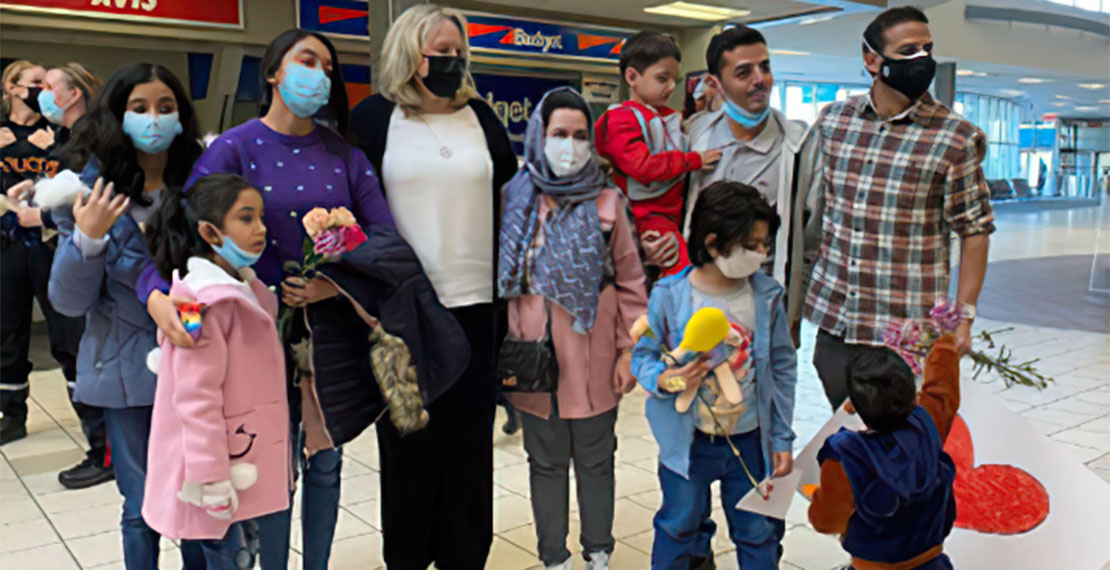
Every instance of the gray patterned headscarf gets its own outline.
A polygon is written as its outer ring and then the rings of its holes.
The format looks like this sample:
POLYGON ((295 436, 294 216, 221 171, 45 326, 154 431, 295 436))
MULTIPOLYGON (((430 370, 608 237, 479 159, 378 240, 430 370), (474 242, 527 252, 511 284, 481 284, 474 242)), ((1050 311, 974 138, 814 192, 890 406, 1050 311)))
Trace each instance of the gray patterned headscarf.
POLYGON ((595 201, 605 186, 606 178, 595 155, 579 172, 562 178, 556 177, 551 171, 544 151, 546 139, 542 111, 546 98, 556 92, 569 91, 580 98, 578 92, 567 86, 548 91, 529 119, 524 141, 525 165, 503 188, 504 209, 500 238, 498 292, 503 299, 529 294, 542 295, 566 309, 574 318, 574 328, 579 334, 591 329, 595 321, 603 271, 604 240, 595 201), (540 225, 538 218, 539 205, 543 195, 552 197, 559 206, 544 226, 544 240, 529 266, 527 257, 540 225))

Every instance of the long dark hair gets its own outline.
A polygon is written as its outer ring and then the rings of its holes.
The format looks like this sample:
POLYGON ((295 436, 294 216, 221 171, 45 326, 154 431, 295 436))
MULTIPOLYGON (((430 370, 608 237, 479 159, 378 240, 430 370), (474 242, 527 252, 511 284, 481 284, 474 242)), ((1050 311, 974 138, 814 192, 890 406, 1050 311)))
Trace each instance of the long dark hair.
POLYGON ((137 151, 128 135, 123 132, 122 123, 129 96, 137 85, 158 80, 167 85, 175 96, 182 132, 172 141, 163 177, 167 189, 180 189, 186 181, 196 160, 204 150, 199 142, 197 119, 188 95, 176 77, 164 66, 148 63, 133 63, 125 66, 114 73, 95 97, 86 115, 75 126, 70 140, 60 152, 62 161, 66 168, 79 172, 93 156, 99 161, 100 176, 115 184, 116 191, 128 195, 134 204, 149 205, 151 200, 144 195, 145 175, 138 162, 137 151))
POLYGON ((337 53, 332 43, 322 34, 294 27, 280 34, 267 46, 260 65, 261 74, 260 78, 264 95, 262 105, 261 114, 266 113, 273 101, 273 86, 267 81, 277 73, 287 52, 300 41, 308 37, 314 37, 323 43, 327 49, 332 61, 332 69, 330 73, 331 87, 328 103, 319 112, 343 138, 347 138, 349 131, 349 118, 348 99, 337 53))
POLYGON ((241 191, 254 188, 247 180, 236 174, 213 174, 197 179, 185 194, 178 190, 167 192, 159 211, 152 221, 152 231, 147 233, 147 244, 159 273, 166 279, 171 279, 173 271, 177 268, 184 276, 188 257, 211 254, 211 246, 200 237, 197 228, 200 221, 207 221, 223 231, 224 219, 237 200, 241 191))

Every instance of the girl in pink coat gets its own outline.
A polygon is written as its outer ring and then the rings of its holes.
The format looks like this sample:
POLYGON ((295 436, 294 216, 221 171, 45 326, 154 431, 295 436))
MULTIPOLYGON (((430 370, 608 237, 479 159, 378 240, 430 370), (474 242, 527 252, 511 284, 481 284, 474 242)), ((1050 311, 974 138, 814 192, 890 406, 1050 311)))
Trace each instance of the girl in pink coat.
POLYGON ((159 355, 149 359, 158 372, 142 516, 150 527, 167 537, 202 540, 210 568, 223 566, 220 544, 233 523, 283 510, 289 507, 291 476, 288 405, 286 399, 284 355, 275 324, 277 299, 249 269, 265 248, 266 228, 262 221, 263 203, 261 194, 238 175, 218 174, 199 179, 184 196, 167 197, 151 234, 150 249, 159 271, 172 281, 171 297, 181 304, 183 320, 197 340, 195 348, 178 348, 163 339, 159 355))

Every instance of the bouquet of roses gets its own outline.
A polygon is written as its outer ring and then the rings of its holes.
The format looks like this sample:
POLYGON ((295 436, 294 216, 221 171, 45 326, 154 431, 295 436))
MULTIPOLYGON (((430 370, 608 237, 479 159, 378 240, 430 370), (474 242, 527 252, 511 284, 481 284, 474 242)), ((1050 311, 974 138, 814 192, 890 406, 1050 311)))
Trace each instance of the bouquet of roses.
MULTIPOLYGON (((918 377, 923 374, 923 360, 939 337, 956 329, 962 320, 962 314, 958 307, 946 299, 941 299, 930 312, 928 320, 907 320, 900 323, 892 323, 884 333, 884 344, 899 353, 918 377)), ((1033 366, 1038 359, 1019 362, 1014 361, 1012 351, 1003 345, 996 345, 992 335, 1010 328, 990 332, 982 331, 976 336, 986 342, 990 351, 997 349, 997 354, 992 355, 984 351, 972 351, 969 355, 975 363, 973 379, 985 370, 995 371, 1008 387, 1017 384, 1044 389, 1052 379, 1043 375, 1033 366)))
MULTIPOLYGON (((314 277, 317 269, 323 263, 334 261, 367 241, 367 237, 358 224, 353 214, 344 206, 328 210, 318 207, 308 212, 301 220, 307 234, 303 244, 304 259, 300 262, 292 261, 285 263, 284 269, 289 273, 296 274, 307 280, 314 277)), ((284 333, 286 324, 294 313, 293 307, 285 307, 278 321, 278 329, 284 333)))

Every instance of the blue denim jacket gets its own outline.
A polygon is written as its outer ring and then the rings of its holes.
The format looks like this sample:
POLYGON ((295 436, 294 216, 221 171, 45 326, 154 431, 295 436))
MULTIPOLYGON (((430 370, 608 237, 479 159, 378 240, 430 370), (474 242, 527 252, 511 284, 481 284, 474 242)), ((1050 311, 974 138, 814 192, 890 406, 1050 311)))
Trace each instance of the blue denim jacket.
MULTIPOLYGON (((667 366, 660 359, 662 352, 680 344, 686 324, 694 311, 689 278, 692 267, 679 274, 665 278, 656 283, 650 297, 648 319, 656 338, 642 337, 634 349, 632 371, 641 385, 652 394, 646 404, 646 415, 660 449, 660 461, 664 467, 687 478, 695 427, 696 405, 681 415, 674 408, 675 395, 658 390, 657 379, 667 366)), ((766 473, 768 477, 773 470, 772 452, 791 451, 795 436, 792 427, 797 367, 796 353, 783 306, 784 288, 768 275, 758 272, 750 278, 756 306, 756 324, 754 334, 754 367, 756 374, 757 408, 766 473)))
POLYGON ((60 235, 49 281, 49 299, 58 313, 73 317, 85 317, 86 327, 78 349, 76 401, 109 409, 153 405, 156 377, 146 366, 146 355, 156 346, 156 326, 135 293, 135 284, 140 272, 152 262, 142 231, 131 214, 125 214, 109 229, 106 249, 96 256, 85 256, 74 242, 74 221, 69 207, 61 207, 53 211, 60 235))

